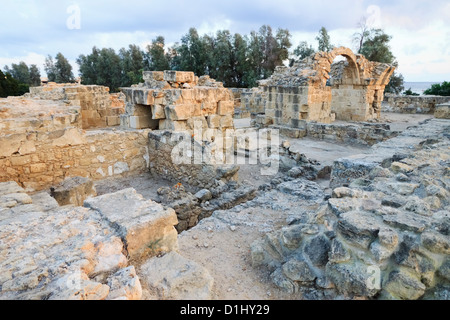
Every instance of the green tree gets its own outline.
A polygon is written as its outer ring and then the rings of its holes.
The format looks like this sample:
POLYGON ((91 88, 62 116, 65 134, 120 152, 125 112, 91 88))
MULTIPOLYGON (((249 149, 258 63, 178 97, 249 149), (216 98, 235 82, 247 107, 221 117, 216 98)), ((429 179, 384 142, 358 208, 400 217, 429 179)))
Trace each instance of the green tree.
POLYGON ((121 66, 121 78, 120 87, 128 87, 134 84, 143 82, 142 73, 145 69, 144 58, 144 52, 136 45, 129 45, 129 49, 122 48, 119 50, 119 54, 121 66))
POLYGON ((165 38, 159 35, 156 39, 152 40, 152 44, 147 46, 146 58, 147 62, 147 68, 151 71, 162 71, 170 69, 169 59, 165 51, 165 38))
POLYGON ((446 96, 450 96, 450 82, 444 81, 443 83, 439 84, 434 84, 428 89, 424 91, 424 95, 433 95, 446 96))
POLYGON ((307 41, 303 41, 294 49, 293 53, 294 57, 290 59, 290 66, 292 66, 295 62, 300 61, 314 54, 316 52, 310 44, 309 47, 307 41))
POLYGON ((204 37, 204 47, 206 47, 207 43, 211 46, 207 51, 212 51, 211 60, 207 64, 211 69, 210 75, 218 80, 223 82, 225 86, 233 86, 237 83, 233 80, 234 72, 234 57, 232 41, 232 37, 229 31, 225 30, 226 31, 218 31, 215 39, 207 36, 204 37))
POLYGON ((5 66, 5 69, 7 84, 10 88, 8 91, 8 95, 22 95, 29 92, 30 80, 30 70, 25 62, 22 61, 18 64, 12 64, 11 67, 5 66))
POLYGON ((92 53, 86 56, 84 55, 80 55, 77 60, 81 77, 84 84, 93 84, 107 86, 110 88, 111 92, 117 92, 122 83, 123 77, 121 58, 119 56, 112 48, 107 48, 99 49, 93 46, 92 53))
POLYGON ((236 33, 233 38, 233 53, 234 57, 233 59, 234 63, 233 68, 233 87, 249 87, 253 84, 256 84, 255 79, 255 75, 251 68, 249 61, 248 52, 248 48, 247 39, 240 34, 236 33))
POLYGON ((419 94, 412 91, 411 88, 411 86, 409 89, 404 92, 403 91, 403 95, 414 96, 419 96, 419 94))
POLYGON ((38 68, 35 64, 32 64, 30 67, 30 81, 29 85, 32 86, 40 86, 41 84, 41 76, 40 72, 38 68))
POLYGON ((365 56, 368 60, 397 65, 395 58, 389 46, 389 43, 392 37, 388 35, 381 29, 371 29, 366 38, 361 48, 360 53, 365 56))
POLYGON ((319 34, 318 34, 315 39, 318 41, 318 51, 323 51, 327 52, 332 51, 332 49, 335 47, 331 44, 330 39, 330 37, 326 28, 324 27, 323 27, 319 30, 319 34))
POLYGON ((12 77, 10 73, 3 73, 0 69, 0 96, 1 98, 5 98, 9 96, 18 96, 23 94, 26 92, 21 92, 20 84, 17 80, 12 77))
POLYGON ((56 80, 56 76, 57 72, 53 59, 50 55, 48 55, 45 60, 44 67, 45 73, 46 71, 47 77, 49 82, 55 82, 56 80))
MULTIPOLYGON (((398 63, 395 58, 389 46, 389 43, 392 37, 388 35, 381 29, 371 29, 367 34, 363 43, 360 53, 365 56, 368 60, 373 61, 384 63, 392 64, 393 66, 398 67, 398 63)), ((391 77, 389 84, 385 87, 385 92, 399 94, 404 90, 404 79, 402 75, 395 72, 391 77)))
POLYGON ((176 64, 177 70, 192 71, 199 76, 207 73, 207 64, 206 57, 207 59, 207 54, 204 49, 204 44, 197 31, 195 28, 190 28, 188 33, 181 38, 181 43, 175 50, 179 56, 176 64))
POLYGON ((56 73, 55 81, 58 83, 67 83, 74 82, 74 76, 72 71, 72 67, 68 60, 66 59, 62 53, 58 53, 55 58, 55 62, 56 61, 54 65, 56 73))

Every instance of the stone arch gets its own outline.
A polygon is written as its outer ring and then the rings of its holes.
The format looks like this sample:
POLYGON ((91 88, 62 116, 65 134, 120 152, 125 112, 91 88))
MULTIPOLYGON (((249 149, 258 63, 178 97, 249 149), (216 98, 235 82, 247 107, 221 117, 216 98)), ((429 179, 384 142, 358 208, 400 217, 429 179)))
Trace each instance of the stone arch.
POLYGON ((331 60, 330 63, 330 67, 331 69, 331 65, 337 56, 342 56, 347 59, 348 65, 346 68, 345 73, 346 75, 351 77, 351 79, 347 79, 352 83, 350 84, 359 84, 361 83, 360 78, 360 74, 356 56, 354 54, 349 48, 343 47, 339 47, 334 49, 330 52, 330 56, 331 60))

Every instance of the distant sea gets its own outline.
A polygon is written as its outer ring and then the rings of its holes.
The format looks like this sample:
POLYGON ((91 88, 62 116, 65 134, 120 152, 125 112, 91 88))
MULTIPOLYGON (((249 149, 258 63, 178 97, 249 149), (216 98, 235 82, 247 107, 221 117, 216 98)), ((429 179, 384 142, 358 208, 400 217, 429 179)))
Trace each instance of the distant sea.
POLYGON ((415 93, 417 93, 422 95, 424 91, 428 89, 434 84, 438 83, 440 82, 404 82, 404 89, 405 91, 411 88, 411 90, 415 93))

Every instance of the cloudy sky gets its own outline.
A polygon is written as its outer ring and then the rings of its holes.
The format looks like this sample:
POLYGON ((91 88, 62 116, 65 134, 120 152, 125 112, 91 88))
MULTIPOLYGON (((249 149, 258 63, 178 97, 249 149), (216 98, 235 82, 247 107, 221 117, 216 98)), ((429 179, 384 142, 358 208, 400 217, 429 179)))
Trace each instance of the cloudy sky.
POLYGON ((265 24, 271 25, 273 29, 286 28, 290 30, 294 47, 303 39, 316 46, 315 37, 322 25, 329 30, 333 45, 354 48, 351 37, 363 15, 371 26, 383 28, 385 32, 392 36, 391 48, 399 63, 399 72, 403 74, 406 81, 450 81, 450 0, 386 0, 382 1, 368 0, 341 0, 337 1, 319 0, 300 1, 296 0, 229 0, 223 1, 191 0, 187 1, 175 0, 164 1, 142 0, 117 1, 113 0, 0 0, 0 68, 21 61, 31 64, 36 64, 43 70, 44 57, 49 54, 54 56, 60 51, 68 58, 77 72, 76 58, 81 54, 88 54, 93 46, 113 48, 117 50, 130 44, 137 44, 143 47, 158 35, 163 35, 169 45, 179 40, 193 26, 202 34, 224 29, 243 34, 247 34, 265 24))

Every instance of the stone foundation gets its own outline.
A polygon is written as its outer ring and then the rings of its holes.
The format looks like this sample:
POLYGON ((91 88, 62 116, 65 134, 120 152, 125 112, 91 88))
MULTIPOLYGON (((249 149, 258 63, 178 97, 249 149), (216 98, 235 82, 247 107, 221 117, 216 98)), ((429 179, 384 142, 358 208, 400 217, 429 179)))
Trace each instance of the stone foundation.
POLYGON ((146 171, 148 167, 148 154, 147 131, 117 131, 109 130, 85 132, 77 128, 67 128, 67 129, 48 132, 31 132, 27 134, 16 134, 0 136, 0 181, 15 181, 28 189, 41 190, 60 183, 67 177, 79 176, 97 180, 112 176, 118 177, 146 171))
POLYGON ((383 106, 383 110, 390 112, 402 113, 423 114, 433 114, 435 111, 436 105, 448 102, 450 99, 449 97, 439 96, 406 96, 400 95, 386 94, 384 99, 383 106))

